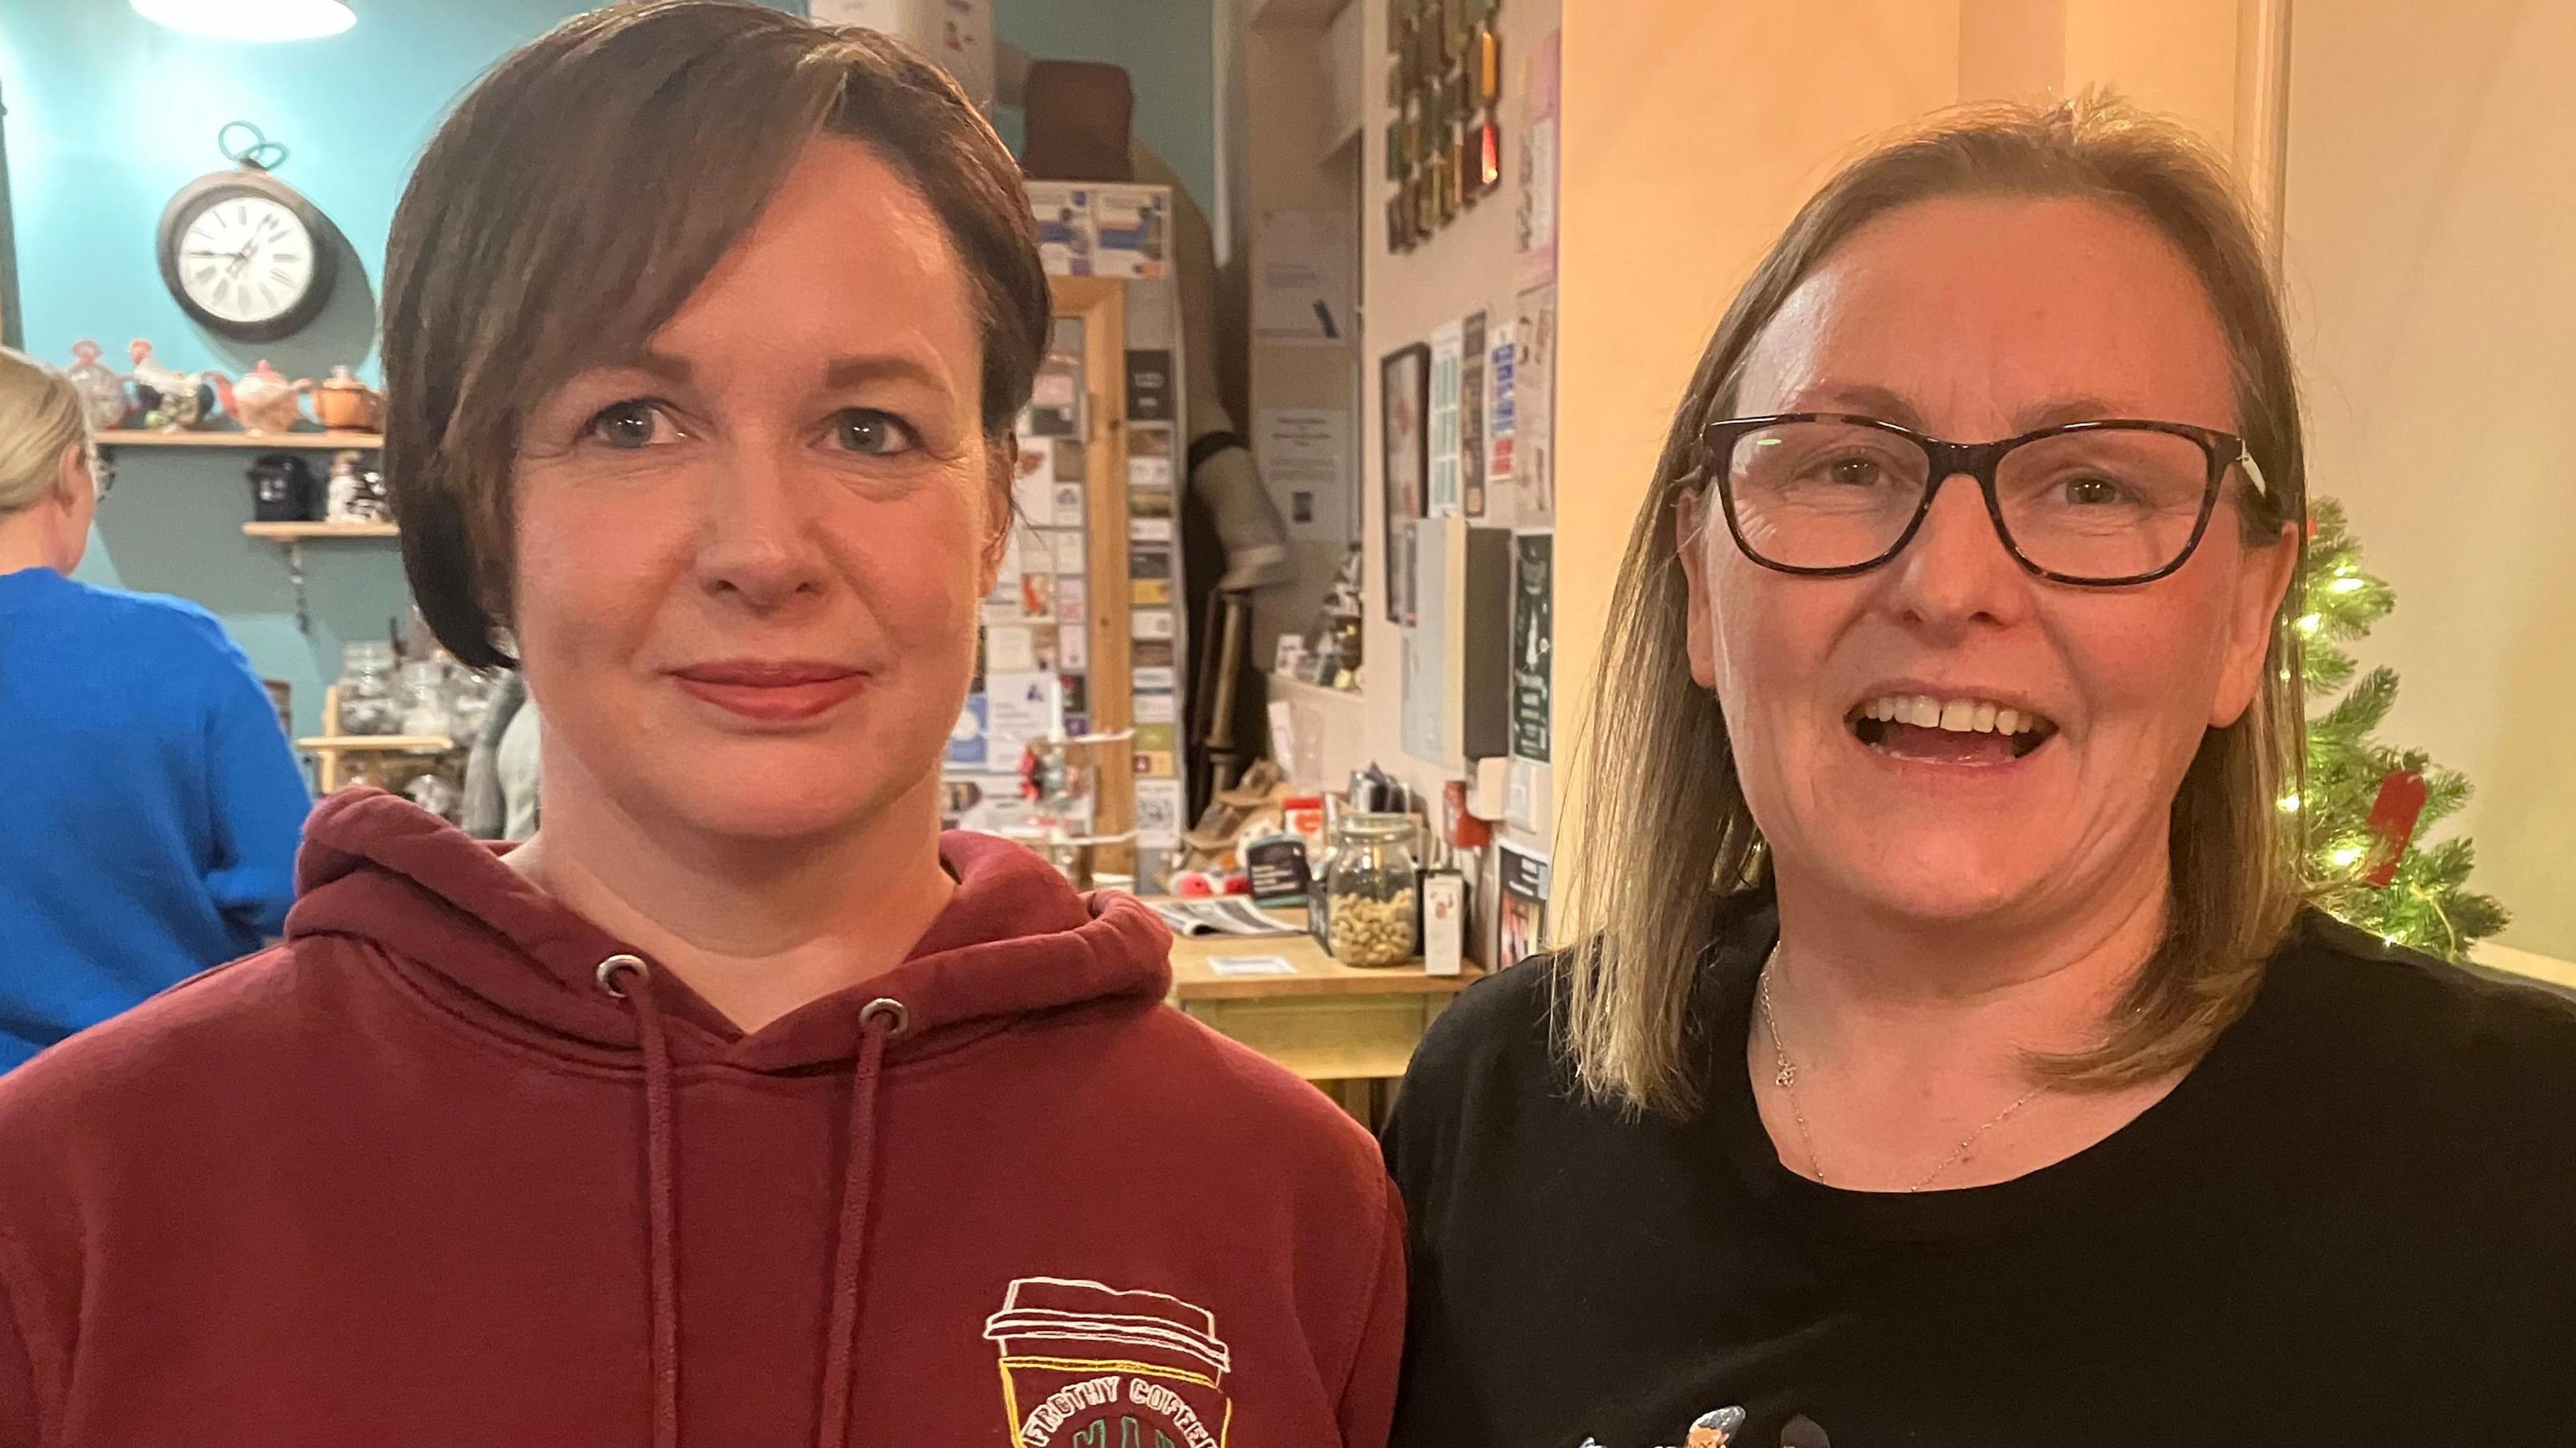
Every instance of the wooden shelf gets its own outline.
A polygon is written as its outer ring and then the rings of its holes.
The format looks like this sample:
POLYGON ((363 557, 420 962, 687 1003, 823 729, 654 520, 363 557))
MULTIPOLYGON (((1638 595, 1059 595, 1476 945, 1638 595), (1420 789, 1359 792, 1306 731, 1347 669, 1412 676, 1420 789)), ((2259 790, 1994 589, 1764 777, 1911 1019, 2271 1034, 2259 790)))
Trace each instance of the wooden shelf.
POLYGON ((332 735, 300 738, 296 742, 297 748, 314 753, 379 752, 384 753, 439 754, 452 751, 457 745, 450 736, 368 735, 332 735))
POLYGON ((99 445, 171 448, 223 448, 272 451, 327 450, 380 450, 384 445, 381 433, 331 430, 257 434, 234 431, 171 431, 132 429, 109 429, 94 434, 99 445))
POLYGON ((394 538, 399 536, 398 524, 387 523, 253 522, 243 524, 245 536, 277 542, 299 542, 309 540, 394 538))

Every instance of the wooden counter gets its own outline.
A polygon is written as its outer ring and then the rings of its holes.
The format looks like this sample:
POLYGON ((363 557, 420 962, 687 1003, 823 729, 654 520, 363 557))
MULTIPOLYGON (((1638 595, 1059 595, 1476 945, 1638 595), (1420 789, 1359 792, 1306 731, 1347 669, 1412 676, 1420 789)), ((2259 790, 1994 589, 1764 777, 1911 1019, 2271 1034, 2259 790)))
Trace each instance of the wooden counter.
MULTIPOLYGON (((1480 972, 1471 965, 1461 977, 1427 977, 1420 964, 1363 970, 1336 963, 1307 935, 1254 938, 1221 936, 1176 940, 1172 954, 1174 1002, 1180 1009, 1312 1082, 1357 1082, 1401 1076, 1425 1029, 1480 972), (1292 975, 1218 976, 1209 965, 1215 956, 1284 956, 1297 970, 1292 975)), ((1272 912, 1296 920, 1302 912, 1284 909, 1272 912)))

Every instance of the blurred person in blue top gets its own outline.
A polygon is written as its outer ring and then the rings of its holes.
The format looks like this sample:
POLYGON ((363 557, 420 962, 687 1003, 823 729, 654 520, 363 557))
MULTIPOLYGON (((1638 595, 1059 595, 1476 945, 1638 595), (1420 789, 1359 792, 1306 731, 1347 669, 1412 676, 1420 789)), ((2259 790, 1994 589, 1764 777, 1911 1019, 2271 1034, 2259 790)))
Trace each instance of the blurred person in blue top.
POLYGON ((280 931, 293 894, 293 859, 311 797, 270 699, 240 651, 206 610, 181 600, 93 587, 68 578, 84 554, 103 476, 72 384, 58 373, 14 351, 0 350, 0 1072, 196 972, 249 952, 280 931))

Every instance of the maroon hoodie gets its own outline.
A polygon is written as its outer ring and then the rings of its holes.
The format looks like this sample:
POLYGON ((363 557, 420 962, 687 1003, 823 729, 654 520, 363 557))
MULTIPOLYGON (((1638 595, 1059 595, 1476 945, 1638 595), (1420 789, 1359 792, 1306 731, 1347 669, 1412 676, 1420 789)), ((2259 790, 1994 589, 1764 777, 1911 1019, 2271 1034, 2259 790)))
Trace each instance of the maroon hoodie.
POLYGON ((285 944, 194 980, 0 1078, 0 1445, 439 1445, 1013 1445, 1017 1448, 1379 1448, 1391 1410, 1403 1315, 1401 1212, 1368 1136, 1310 1087, 1168 1008, 1167 934, 1133 899, 1079 896, 1021 847, 962 833, 942 842, 958 894, 899 968, 744 1036, 684 986, 522 880, 486 848, 398 798, 362 790, 333 797, 312 818, 285 944))

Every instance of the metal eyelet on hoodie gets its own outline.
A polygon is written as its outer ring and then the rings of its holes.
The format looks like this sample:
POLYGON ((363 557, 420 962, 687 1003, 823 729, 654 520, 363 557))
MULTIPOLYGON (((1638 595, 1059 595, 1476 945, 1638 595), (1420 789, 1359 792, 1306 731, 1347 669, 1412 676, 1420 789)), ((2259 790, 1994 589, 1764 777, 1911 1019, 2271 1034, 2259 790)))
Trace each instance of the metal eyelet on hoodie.
POLYGON ((863 1007, 858 1018, 863 1029, 879 1018, 888 1018, 892 1022, 887 1031, 889 1038, 902 1036, 909 1027, 909 1009, 899 1000, 881 997, 872 1000, 863 1007))
POLYGON ((648 968, 643 960, 631 954, 616 954, 603 959, 595 969, 595 978, 602 989, 610 996, 621 1000, 626 998, 626 993, 616 982, 616 976, 630 971, 641 977, 646 973, 648 968))

